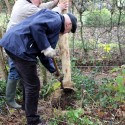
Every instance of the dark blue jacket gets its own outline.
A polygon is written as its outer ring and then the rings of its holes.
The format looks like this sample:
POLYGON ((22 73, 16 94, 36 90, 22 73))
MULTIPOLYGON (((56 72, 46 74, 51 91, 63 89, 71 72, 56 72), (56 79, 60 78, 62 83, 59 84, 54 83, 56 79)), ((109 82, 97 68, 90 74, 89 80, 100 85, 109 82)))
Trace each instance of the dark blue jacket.
POLYGON ((50 72, 54 72, 54 68, 52 60, 49 58, 44 56, 44 54, 41 54, 41 51, 49 47, 50 46, 53 48, 55 48, 58 40, 59 39, 59 35, 62 25, 63 21, 62 20, 62 15, 47 9, 44 9, 26 19, 19 24, 7 31, 3 37, 0 41, 0 45, 11 53, 17 56, 18 57, 28 61, 34 61, 38 60, 35 58, 38 56, 43 64, 50 72))

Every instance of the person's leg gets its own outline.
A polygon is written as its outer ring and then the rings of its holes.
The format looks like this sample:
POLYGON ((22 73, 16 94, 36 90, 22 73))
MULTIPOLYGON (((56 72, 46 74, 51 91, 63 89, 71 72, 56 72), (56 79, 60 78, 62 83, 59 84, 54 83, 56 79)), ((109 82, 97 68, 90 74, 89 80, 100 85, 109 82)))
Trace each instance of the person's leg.
MULTIPOLYGON (((23 95, 22 106, 22 110, 25 111, 25 89, 23 83, 22 86, 21 86, 23 91, 23 95)), ((22 83, 22 80, 21 81, 22 83)))
POLYGON ((21 101, 22 108, 20 109, 25 110, 25 93, 24 89, 25 91, 24 87, 23 82, 20 77, 20 80, 18 84, 19 84, 19 88, 21 89, 23 95, 22 102, 21 101))
POLYGON ((17 104, 15 100, 16 91, 16 87, 18 82, 20 78, 18 73, 15 67, 15 65, 13 61, 11 61, 13 60, 9 58, 9 66, 10 68, 7 82, 6 89, 6 96, 7 104, 14 108, 19 108, 17 109, 21 108, 21 105, 17 104))
POLYGON ((27 124, 30 125, 36 125, 41 122, 39 116, 40 115, 37 115, 38 98, 39 98, 40 83, 39 79, 37 75, 37 69, 36 62, 30 62, 22 60, 18 60, 17 58, 13 61, 15 61, 16 68, 18 71, 21 77, 21 78, 23 81, 25 92, 25 109, 27 120, 27 124))

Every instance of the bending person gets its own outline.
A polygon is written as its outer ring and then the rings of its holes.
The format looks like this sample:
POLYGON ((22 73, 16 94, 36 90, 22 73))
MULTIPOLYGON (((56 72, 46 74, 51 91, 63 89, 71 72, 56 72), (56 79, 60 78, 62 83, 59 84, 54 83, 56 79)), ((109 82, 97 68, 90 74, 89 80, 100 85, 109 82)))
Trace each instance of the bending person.
MULTIPOLYGON (((41 3, 41 0, 17 0, 14 5, 13 8, 11 15, 10 20, 8 24, 7 29, 8 30, 16 25, 26 18, 36 13, 42 9, 48 8, 51 9, 55 7, 57 8, 54 8, 59 12, 63 11, 62 10, 67 8, 67 2, 63 3, 58 4, 58 3, 58 0, 54 0, 50 2, 45 3, 41 3), (57 3, 58 5, 58 8, 55 6, 57 6, 57 3)), ((16 90, 17 83, 20 81, 20 76, 17 71, 15 67, 15 65, 11 58, 9 58, 9 66, 10 68, 7 82, 6 89, 6 96, 7 104, 14 108, 21 108, 21 105, 17 104, 15 100, 16 90)), ((23 108, 24 110, 24 107, 23 108)))
MULTIPOLYGON (((39 96, 40 84, 39 78, 37 74, 37 58, 38 56, 41 62, 46 58, 53 58, 56 54, 55 48, 57 44, 59 37, 60 34, 64 35, 63 34, 71 32, 73 33, 76 31, 77 25, 77 20, 75 16, 69 13, 62 15, 56 12, 46 9, 40 11, 32 16, 29 17, 23 21, 19 24, 9 30, 8 30, 0 41, 0 46, 2 46, 5 50, 9 56, 11 58, 12 58, 15 64, 16 68, 20 75, 21 79, 23 82, 24 89, 25 91, 25 110, 27 121, 27 125, 47 125, 39 118, 41 117, 37 114, 38 100, 39 96)), ((43 65, 52 73, 56 71, 52 70, 51 72, 51 65, 53 64, 52 60, 46 62, 47 65, 43 65)))

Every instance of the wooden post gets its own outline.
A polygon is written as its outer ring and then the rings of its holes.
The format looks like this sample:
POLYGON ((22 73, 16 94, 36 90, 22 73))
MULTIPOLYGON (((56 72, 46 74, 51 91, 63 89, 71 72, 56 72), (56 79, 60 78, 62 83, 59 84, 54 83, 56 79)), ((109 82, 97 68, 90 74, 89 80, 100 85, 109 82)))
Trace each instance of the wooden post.
MULTIPOLYGON (((68 38, 68 34, 64 34, 66 35, 60 35, 59 43, 60 53, 62 61, 62 71, 64 75, 63 84, 64 87, 72 87, 73 86, 71 80, 71 72, 70 57, 69 47, 68 38)), ((66 0, 60 0, 60 2, 64 2, 66 0)), ((65 11, 62 13, 66 13, 68 11, 65 11)))

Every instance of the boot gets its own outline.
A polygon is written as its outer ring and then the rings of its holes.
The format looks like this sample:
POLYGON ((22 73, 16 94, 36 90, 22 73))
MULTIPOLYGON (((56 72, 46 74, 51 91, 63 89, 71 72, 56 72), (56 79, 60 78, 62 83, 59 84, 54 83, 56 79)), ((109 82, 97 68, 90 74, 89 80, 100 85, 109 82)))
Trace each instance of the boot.
POLYGON ((18 80, 8 79, 6 87, 6 96, 7 104, 12 107, 18 109, 22 108, 21 107, 21 105, 17 104, 15 100, 16 88, 16 86, 18 82, 18 80))

